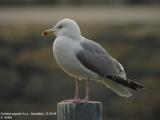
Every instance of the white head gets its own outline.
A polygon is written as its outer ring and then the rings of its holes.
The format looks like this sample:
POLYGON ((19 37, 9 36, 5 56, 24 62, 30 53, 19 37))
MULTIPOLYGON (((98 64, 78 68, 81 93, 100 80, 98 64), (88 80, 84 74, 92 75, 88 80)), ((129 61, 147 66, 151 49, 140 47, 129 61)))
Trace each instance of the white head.
POLYGON ((81 35, 80 29, 78 25, 74 20, 68 19, 64 19, 62 20, 55 25, 52 29, 46 30, 42 33, 42 36, 46 36, 54 33, 57 37, 60 36, 75 37, 80 37, 81 35))

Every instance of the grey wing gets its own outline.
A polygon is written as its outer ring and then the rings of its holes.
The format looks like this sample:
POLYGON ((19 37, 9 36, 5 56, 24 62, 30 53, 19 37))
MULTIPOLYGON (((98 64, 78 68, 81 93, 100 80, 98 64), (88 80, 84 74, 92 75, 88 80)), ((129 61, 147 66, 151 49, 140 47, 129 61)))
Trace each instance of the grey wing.
MULTIPOLYGON (((110 56, 100 45, 92 41, 85 39, 81 41, 81 46, 82 44, 83 49, 77 53, 77 57, 82 64, 87 68, 93 72, 94 72, 101 76, 101 77, 108 78, 114 81, 115 82, 132 89, 135 90, 141 89, 144 87, 134 82, 127 78, 126 79, 126 74, 125 74, 123 66, 115 59, 110 56)), ((125 91, 127 94, 126 90, 123 89, 123 93, 125 91)), ((118 88, 123 88, 119 86, 118 88)), ((116 89, 115 91, 117 91, 116 89)), ((113 87, 113 84, 112 85, 113 87)), ((117 87, 116 88, 117 90, 117 87)))
POLYGON ((125 77, 125 73, 123 68, 121 64, 116 60, 109 55, 100 45, 92 41, 88 40, 84 38, 85 39, 81 41, 81 46, 82 44, 83 49, 77 53, 77 57, 84 66, 93 72, 94 72, 101 76, 102 77, 107 77, 109 75, 113 75, 125 77))

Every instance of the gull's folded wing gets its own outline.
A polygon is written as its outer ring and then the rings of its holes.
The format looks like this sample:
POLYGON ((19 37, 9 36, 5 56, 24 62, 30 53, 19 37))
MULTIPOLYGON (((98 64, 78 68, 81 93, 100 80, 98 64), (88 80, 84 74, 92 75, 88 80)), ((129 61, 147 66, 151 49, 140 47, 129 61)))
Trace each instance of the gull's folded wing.
MULTIPOLYGON (((88 40, 84 38, 83 39, 81 42, 82 47, 84 48, 77 53, 77 57, 82 64, 88 69, 96 73, 103 78, 107 78, 110 79, 117 84, 119 84, 120 85, 119 88, 118 87, 118 85, 115 85, 117 86, 112 88, 112 89, 114 88, 114 91, 118 91, 118 89, 120 90, 120 88, 121 88, 123 92, 126 91, 128 92, 126 88, 125 90, 122 88, 124 86, 132 89, 135 90, 143 88, 142 86, 126 78, 126 74, 125 74, 123 66, 115 59, 110 56, 100 45, 92 41, 88 40)), ((108 81, 103 81, 107 84, 108 81)), ((113 82, 112 86, 114 84, 113 82)), ((111 85, 110 88, 112 87, 111 85)))

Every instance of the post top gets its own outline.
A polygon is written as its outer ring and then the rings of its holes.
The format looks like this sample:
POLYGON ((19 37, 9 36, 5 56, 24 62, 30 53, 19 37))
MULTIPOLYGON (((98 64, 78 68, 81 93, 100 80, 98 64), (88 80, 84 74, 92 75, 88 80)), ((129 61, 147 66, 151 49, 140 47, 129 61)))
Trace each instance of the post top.
POLYGON ((102 104, 102 102, 96 101, 89 101, 82 99, 77 100, 71 99, 67 100, 64 100, 58 103, 59 104, 83 104, 81 103, 88 104, 102 104))

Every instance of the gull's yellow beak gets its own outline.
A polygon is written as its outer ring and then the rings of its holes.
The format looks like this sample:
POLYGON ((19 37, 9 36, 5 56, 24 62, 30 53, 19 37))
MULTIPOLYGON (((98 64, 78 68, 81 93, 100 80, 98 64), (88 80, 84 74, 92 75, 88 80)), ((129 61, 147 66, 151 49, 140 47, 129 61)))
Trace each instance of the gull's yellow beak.
POLYGON ((42 32, 42 36, 46 36, 53 35, 54 34, 54 30, 52 29, 47 29, 49 30, 44 30, 46 31, 42 32))

